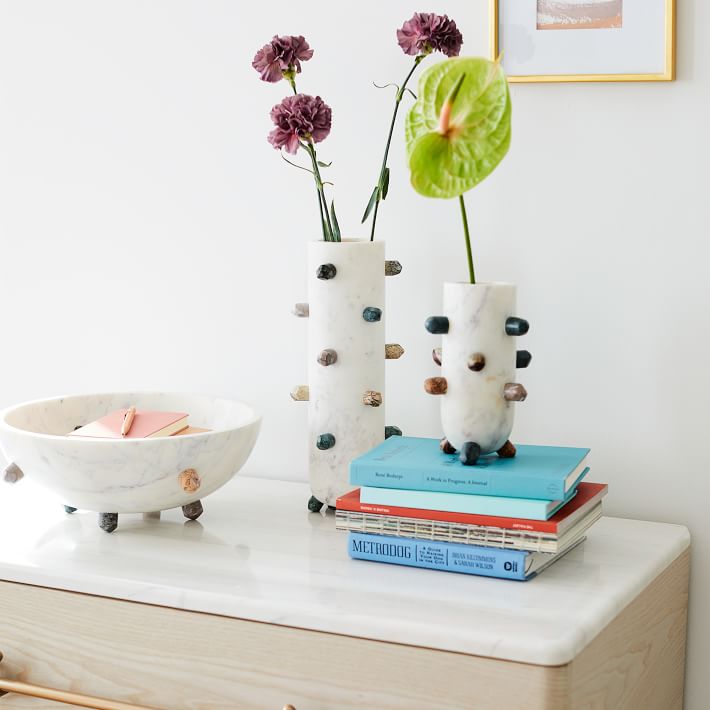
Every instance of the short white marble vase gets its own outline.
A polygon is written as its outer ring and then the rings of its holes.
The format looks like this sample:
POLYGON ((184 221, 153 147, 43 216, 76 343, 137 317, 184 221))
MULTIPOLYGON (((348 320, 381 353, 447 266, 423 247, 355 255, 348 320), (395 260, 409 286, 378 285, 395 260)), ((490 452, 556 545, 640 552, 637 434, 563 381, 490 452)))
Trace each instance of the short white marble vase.
MULTIPOLYGON (((385 262, 385 243, 345 239, 341 242, 311 242, 308 248, 308 303, 295 304, 294 315, 308 318, 308 384, 295 387, 291 394, 293 400, 308 401, 309 475, 312 496, 308 509, 318 511, 323 505, 334 506, 337 498, 352 489, 348 479, 349 462, 385 439, 385 359, 397 359, 404 351, 399 345, 385 345, 385 274, 396 275, 401 269, 399 262, 385 262)), ((387 433, 402 433, 395 427, 389 427, 387 433)))
POLYGON ((502 283, 445 283, 443 293, 443 315, 429 318, 425 325, 429 332, 442 335, 441 347, 433 351, 433 360, 441 366, 441 376, 430 378, 425 382, 425 391, 441 397, 442 450, 447 453, 459 452, 462 463, 472 465, 483 455, 495 452, 507 457, 515 455, 515 449, 509 440, 513 427, 514 402, 524 400, 527 395, 525 388, 515 381, 516 368, 526 368, 532 358, 529 352, 517 349, 516 336, 524 335, 529 329, 528 322, 516 316, 516 290, 514 285, 502 283))

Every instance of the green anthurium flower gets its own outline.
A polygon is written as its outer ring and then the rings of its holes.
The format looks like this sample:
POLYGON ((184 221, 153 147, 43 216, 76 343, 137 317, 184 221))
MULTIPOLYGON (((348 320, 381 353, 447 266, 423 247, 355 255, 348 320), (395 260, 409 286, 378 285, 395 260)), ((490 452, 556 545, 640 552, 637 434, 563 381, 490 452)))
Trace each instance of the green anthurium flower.
POLYGON ((407 115, 405 131, 412 186, 422 195, 439 198, 452 198, 462 195, 487 177, 497 166, 509 150, 511 132, 511 104, 506 77, 499 63, 479 58, 463 58, 445 60, 429 68, 420 77, 418 99, 407 115))

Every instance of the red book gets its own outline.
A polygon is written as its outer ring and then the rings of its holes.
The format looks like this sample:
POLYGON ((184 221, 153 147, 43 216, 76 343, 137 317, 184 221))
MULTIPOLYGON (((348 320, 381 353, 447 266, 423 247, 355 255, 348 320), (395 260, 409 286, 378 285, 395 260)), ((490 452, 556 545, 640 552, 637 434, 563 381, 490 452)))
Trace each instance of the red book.
POLYGON ((575 497, 547 521, 458 513, 360 503, 360 489, 353 490, 338 499, 336 503, 337 510, 371 514, 439 521, 460 524, 493 527, 508 529, 561 535, 600 502, 609 489, 607 484, 583 482, 578 485, 575 497))

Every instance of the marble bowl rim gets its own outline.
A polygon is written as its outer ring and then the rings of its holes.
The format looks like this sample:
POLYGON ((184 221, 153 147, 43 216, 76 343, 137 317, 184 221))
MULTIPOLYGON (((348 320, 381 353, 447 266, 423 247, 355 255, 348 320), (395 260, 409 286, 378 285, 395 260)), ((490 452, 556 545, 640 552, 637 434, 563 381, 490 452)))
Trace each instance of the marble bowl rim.
POLYGON ((65 441, 69 438, 65 435, 58 435, 32 431, 11 425, 7 421, 7 417, 19 409, 33 405, 44 404, 61 400, 94 397, 111 397, 127 395, 145 396, 150 395, 167 395, 175 397, 198 398, 204 398, 241 405, 250 411, 250 417, 240 425, 183 435, 179 437, 167 437, 126 439, 110 439, 73 437, 68 440, 85 444, 104 445, 119 444, 123 446, 132 445, 147 445, 170 441, 174 443, 187 440, 240 430, 255 425, 259 425, 263 418, 261 412, 250 403, 225 397, 192 392, 143 390, 69 394, 25 401, 8 407, 0 411, 0 431, 4 430, 17 434, 51 440, 65 441))

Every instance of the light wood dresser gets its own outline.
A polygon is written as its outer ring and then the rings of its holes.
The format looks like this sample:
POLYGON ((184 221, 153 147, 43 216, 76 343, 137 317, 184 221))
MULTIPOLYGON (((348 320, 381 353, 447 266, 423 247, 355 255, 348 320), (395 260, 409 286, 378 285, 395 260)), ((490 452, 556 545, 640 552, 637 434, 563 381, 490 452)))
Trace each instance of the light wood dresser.
POLYGON ((345 535, 334 530, 334 517, 306 512, 307 486, 240 476, 205 501, 205 513, 199 521, 184 522, 179 510, 156 516, 122 516, 118 530, 110 536, 97 528, 94 513, 65 514, 60 503, 25 480, 0 499, 0 686, 53 698, 49 700, 11 692, 0 698, 0 710, 66 708, 62 698, 109 710, 143 707, 177 710, 259 708, 279 710, 289 703, 299 710, 334 708, 474 708, 478 710, 554 709, 673 710, 682 708, 690 535, 680 526, 604 517, 590 532, 585 543, 527 584, 348 560, 345 535))

